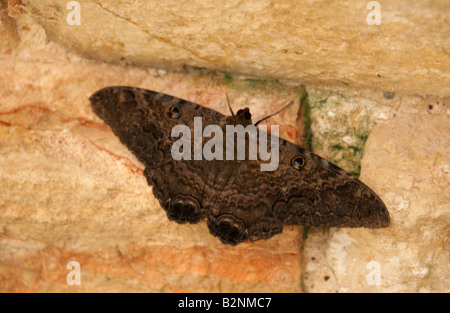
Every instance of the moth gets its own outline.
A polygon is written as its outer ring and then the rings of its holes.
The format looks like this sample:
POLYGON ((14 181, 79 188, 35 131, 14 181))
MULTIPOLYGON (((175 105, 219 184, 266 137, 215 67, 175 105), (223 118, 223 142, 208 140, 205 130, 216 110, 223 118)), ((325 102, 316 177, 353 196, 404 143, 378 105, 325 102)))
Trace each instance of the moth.
POLYGON ((390 221, 388 212, 382 200, 366 185, 340 168, 315 154, 279 137, 279 164, 275 171, 261 171, 260 160, 216 160, 174 160, 170 152, 176 139, 171 136, 171 130, 178 125, 186 125, 194 132, 194 117, 202 117, 203 127, 218 125, 225 130, 226 125, 252 125, 252 119, 248 108, 238 111, 236 115, 228 116, 191 102, 164 94, 138 88, 117 86, 101 89, 90 97, 92 109, 112 130, 145 167, 144 174, 155 195, 170 220, 180 223, 196 223, 205 219, 210 232, 225 244, 236 245, 243 242, 267 239, 282 232, 284 225, 295 225, 337 227, 361 227, 372 228, 387 227, 390 221))

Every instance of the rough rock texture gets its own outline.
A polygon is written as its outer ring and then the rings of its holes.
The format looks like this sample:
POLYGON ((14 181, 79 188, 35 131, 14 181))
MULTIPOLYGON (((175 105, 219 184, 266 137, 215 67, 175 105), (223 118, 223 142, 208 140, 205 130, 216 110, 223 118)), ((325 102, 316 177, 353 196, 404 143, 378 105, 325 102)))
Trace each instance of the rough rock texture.
MULTIPOLYGON (((310 286, 312 291, 377 292, 450 292, 449 250, 450 228, 450 137, 450 124, 448 115, 435 115, 424 112, 419 114, 404 113, 395 117, 388 123, 375 126, 364 150, 361 178, 381 194, 391 214, 391 226, 387 229, 372 231, 361 229, 347 229, 332 230, 330 234, 313 234, 313 239, 322 238, 321 244, 327 246, 324 264, 309 264, 310 270, 317 275, 322 268, 322 274, 333 278, 321 285, 310 286)), ((307 241, 306 250, 315 243, 307 241)), ((308 254, 315 255, 310 250, 308 254)))
POLYGON ((14 19, 8 16, 8 8, 6 1, 0 2, 0 53, 11 53, 12 49, 18 44, 19 39, 14 19))
POLYGON ((361 165, 362 170, 360 178, 380 194, 390 212, 391 224, 390 228, 371 231, 360 229, 350 229, 312 230, 305 244, 305 258, 308 262, 304 272, 306 290, 319 292, 328 291, 355 292, 450 292, 450 271, 448 267, 450 259, 450 192, 450 112, 442 104, 442 100, 423 102, 429 106, 419 109, 411 109, 412 99, 404 98, 401 105, 392 117, 374 126, 366 143, 361 165))
MULTIPOLYGON (((180 225, 169 221, 155 198, 142 173, 143 167, 91 110, 88 98, 96 90, 109 85, 131 85, 160 91, 203 104, 227 113, 226 92, 235 110, 248 104, 258 119, 292 100, 298 103, 294 112, 298 111, 299 88, 281 86, 277 94, 270 94, 260 87, 250 88, 254 82, 240 81, 224 84, 224 75, 215 76, 195 72, 185 75, 125 66, 112 66, 84 60, 68 53, 52 42, 46 43, 43 29, 23 15, 18 21, 19 33, 22 40, 17 50, 3 57, 0 61, 3 74, 0 78, 0 276, 0 291, 203 291, 264 291, 295 292, 300 290, 300 257, 301 235, 298 227, 287 227, 283 234, 267 241, 233 247, 225 246, 208 232, 205 222, 194 225, 180 225), (81 267, 81 286, 69 286, 65 280, 70 271, 66 267, 69 261, 78 261, 81 267)), ((285 135, 295 141, 298 133, 290 125, 295 124, 296 116, 288 111, 276 117, 285 135)), ((268 84, 271 92, 277 86, 268 84)))
POLYGON ((435 83, 450 80, 450 50, 449 1, 408 0, 380 1, 381 25, 368 25, 367 17, 372 10, 366 8, 369 1, 350 0, 338 1, 252 0, 233 0, 217 3, 207 1, 181 2, 176 0, 156 1, 80 1, 80 25, 68 25, 67 20, 73 20, 72 9, 67 9, 67 0, 10 0, 12 12, 25 10, 44 27, 49 37, 85 56, 111 61, 125 60, 137 64, 146 66, 179 68, 185 65, 217 69, 254 76, 279 78, 309 85, 321 85, 335 83, 343 83, 355 87, 372 87, 387 91, 448 96, 450 87, 435 83))
POLYGON ((136 3, 127 7, 128 12, 118 12, 97 2, 80 2, 85 13, 80 27, 65 25, 65 1, 9 1, 9 17, 3 1, 0 10, 0 168, 0 291, 190 291, 197 292, 218 291, 335 292, 434 291, 449 292, 450 232, 450 159, 450 124, 448 62, 448 2, 418 2, 413 6, 402 1, 391 4, 381 2, 388 25, 367 27, 365 3, 343 2, 321 6, 321 2, 306 2, 292 13, 289 2, 266 2, 266 7, 255 1, 226 2, 233 15, 255 19, 253 24, 240 17, 242 31, 232 32, 231 23, 216 23, 222 36, 212 36, 208 28, 199 31, 216 11, 215 19, 220 21, 224 14, 219 7, 206 7, 204 18, 176 5, 177 14, 163 14, 164 6, 154 7, 156 13, 146 12, 152 2, 136 9, 136 3), (301 227, 285 227, 283 234, 266 241, 229 247, 210 235, 205 223, 183 226, 168 221, 142 175, 142 166, 91 110, 88 99, 93 92, 108 85, 131 85, 163 92, 205 105, 227 114, 226 93, 234 110, 248 105, 257 119, 276 111, 293 99, 296 104, 267 122, 281 125, 281 136, 298 143, 305 134, 316 152, 356 174, 384 200, 391 214, 392 226, 381 230, 353 229, 310 229, 303 243, 301 227), (83 59, 46 38, 46 34, 75 52, 102 59, 174 67, 184 64, 217 68, 266 77, 281 77, 292 82, 288 85, 243 78, 227 73, 192 70, 182 73, 83 59), (81 285, 67 285, 67 263, 75 260, 81 264, 81 285), (308 110, 299 111, 298 101, 305 89, 291 81, 305 82, 309 100, 308 110), (279 10, 299 18, 275 24, 279 10), (214 50, 218 42, 229 49, 225 56, 214 50), (235 41, 225 36, 227 30, 238 38, 240 33, 247 36, 235 41), (300 55, 294 52, 297 38, 302 38, 300 55), (171 31, 163 17, 178 23, 171 31), (257 18, 261 8, 266 8, 265 19, 257 18), (148 15, 134 14, 135 9, 148 15), (186 36, 185 27, 193 34, 186 36), (301 118, 309 127, 303 128, 301 118))

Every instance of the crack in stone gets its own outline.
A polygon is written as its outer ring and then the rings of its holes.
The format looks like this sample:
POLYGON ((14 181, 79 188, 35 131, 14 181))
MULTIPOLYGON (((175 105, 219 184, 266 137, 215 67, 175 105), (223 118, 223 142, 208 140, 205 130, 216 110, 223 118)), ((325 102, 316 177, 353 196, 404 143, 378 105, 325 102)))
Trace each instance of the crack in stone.
POLYGON ((132 20, 104 7, 101 3, 101 2, 96 0, 92 0, 92 2, 105 11, 115 16, 116 17, 121 19, 136 27, 143 32, 152 38, 159 41, 169 45, 186 51, 190 53, 201 60, 209 63, 209 60, 204 58, 198 53, 183 46, 177 44, 163 37, 157 36, 151 33, 132 20))

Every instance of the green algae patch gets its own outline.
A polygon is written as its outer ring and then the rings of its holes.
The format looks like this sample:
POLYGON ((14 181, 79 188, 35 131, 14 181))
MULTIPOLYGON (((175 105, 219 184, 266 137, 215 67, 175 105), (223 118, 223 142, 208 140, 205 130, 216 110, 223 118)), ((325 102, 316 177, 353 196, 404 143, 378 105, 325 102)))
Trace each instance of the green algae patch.
POLYGON ((341 94, 324 91, 308 89, 308 114, 304 114, 304 126, 309 125, 310 146, 311 150, 349 172, 353 175, 358 177, 361 169, 360 163, 363 153, 364 146, 371 129, 375 123, 372 112, 375 105, 374 102, 358 98, 347 97, 341 94))

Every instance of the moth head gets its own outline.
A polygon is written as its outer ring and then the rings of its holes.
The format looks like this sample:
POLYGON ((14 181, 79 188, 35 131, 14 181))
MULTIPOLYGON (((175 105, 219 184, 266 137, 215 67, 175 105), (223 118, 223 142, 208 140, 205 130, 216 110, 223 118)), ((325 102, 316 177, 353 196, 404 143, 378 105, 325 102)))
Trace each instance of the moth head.
POLYGON ((238 110, 236 115, 241 118, 245 120, 246 120, 250 121, 251 119, 251 114, 249 110, 249 108, 246 108, 238 110))
POLYGON ((228 119, 228 124, 235 125, 240 125, 240 124, 244 126, 251 125, 252 123, 252 116, 248 108, 246 108, 238 110, 235 116, 230 116, 226 119, 228 119))

